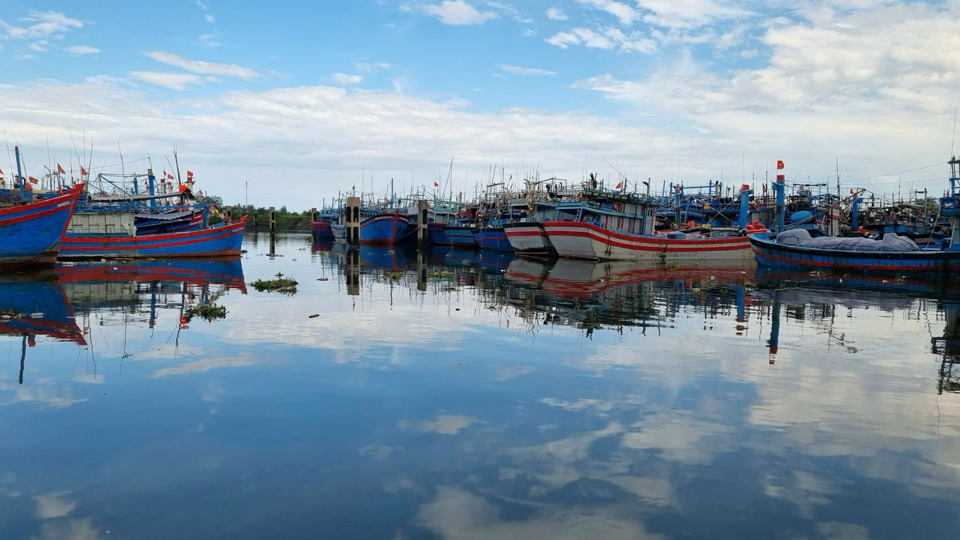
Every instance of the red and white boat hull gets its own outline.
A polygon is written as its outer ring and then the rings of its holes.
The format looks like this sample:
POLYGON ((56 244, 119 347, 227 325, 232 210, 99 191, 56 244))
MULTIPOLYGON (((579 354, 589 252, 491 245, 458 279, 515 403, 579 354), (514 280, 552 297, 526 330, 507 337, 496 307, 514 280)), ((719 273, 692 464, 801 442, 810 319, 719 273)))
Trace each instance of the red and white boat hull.
POLYGON ((664 237, 635 235, 615 232, 584 222, 543 222, 544 230, 560 257, 600 260, 630 260, 650 264, 670 264, 674 263, 695 264, 706 262, 736 262, 749 263, 754 259, 749 239, 744 237, 671 239, 664 237))
POLYGON ((537 222, 524 222, 504 225, 504 229, 507 239, 517 254, 540 256, 547 256, 553 253, 553 247, 541 223, 537 222))

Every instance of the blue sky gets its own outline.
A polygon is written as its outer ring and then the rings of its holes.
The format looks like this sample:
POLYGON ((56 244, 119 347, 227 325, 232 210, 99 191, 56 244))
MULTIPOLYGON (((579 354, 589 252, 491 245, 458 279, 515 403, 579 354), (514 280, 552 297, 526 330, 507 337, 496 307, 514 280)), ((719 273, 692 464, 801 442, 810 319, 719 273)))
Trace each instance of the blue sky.
POLYGON ((121 2, 7 2, 0 12, 1 125, 35 160, 46 161, 46 140, 63 157, 71 146, 67 127, 103 143, 93 158, 109 168, 117 138, 129 156, 161 158, 176 143, 201 180, 229 201, 240 198, 240 178, 249 182, 256 202, 303 207, 359 182, 361 167, 378 191, 392 178, 427 186, 455 158, 455 189, 471 191, 494 163, 519 176, 537 172, 579 179, 585 167, 609 178, 646 178, 700 184, 710 179, 762 176, 771 160, 785 159, 798 180, 825 181, 840 159, 843 178, 881 193, 916 185, 940 189, 946 171, 935 167, 904 176, 895 173, 947 161, 959 88, 960 44, 957 40, 958 2, 901 2, 894 0, 745 1, 709 0, 577 0, 509 2, 433 0, 261 3, 176 0, 162 4, 121 2))

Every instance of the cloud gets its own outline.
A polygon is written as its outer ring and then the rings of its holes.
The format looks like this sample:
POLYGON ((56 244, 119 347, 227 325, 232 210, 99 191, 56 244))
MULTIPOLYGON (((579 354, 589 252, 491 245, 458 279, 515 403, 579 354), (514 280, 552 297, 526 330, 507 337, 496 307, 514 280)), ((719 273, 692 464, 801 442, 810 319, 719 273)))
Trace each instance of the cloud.
POLYGON ((495 12, 491 11, 481 12, 464 0, 444 0, 441 4, 437 5, 431 4, 422 7, 425 12, 438 18, 443 24, 452 25, 477 25, 482 24, 489 20, 499 17, 495 12))
POLYGON ((46 40, 40 40, 29 44, 29 49, 39 52, 43 52, 47 51, 47 47, 48 41, 46 40))
POLYGON ((648 53, 655 51, 657 47, 656 42, 644 36, 638 32, 634 32, 628 35, 617 28, 607 28, 598 32, 588 28, 579 27, 558 33, 545 40, 549 44, 565 49, 571 46, 581 45, 585 47, 608 50, 618 49, 623 52, 634 51, 648 53))
POLYGON ((61 36, 70 30, 83 27, 82 21, 68 17, 60 12, 49 11, 43 12, 31 11, 29 16, 22 19, 23 21, 35 23, 28 26, 13 26, 0 19, 0 31, 6 39, 43 39, 61 36))
POLYGON ((618 18, 622 25, 631 25, 638 17, 638 13, 634 8, 629 5, 611 0, 578 0, 581 4, 585 4, 613 15, 618 18))
POLYGON ((163 51, 144 51, 144 55, 154 60, 165 64, 174 66, 196 74, 235 77, 246 79, 251 79, 259 75, 257 71, 237 65, 217 63, 195 60, 189 60, 175 54, 163 51))
POLYGON ((135 78, 148 83, 176 90, 183 90, 190 85, 201 84, 203 79, 200 76, 192 74, 161 72, 150 71, 133 71, 128 74, 135 78))
POLYGON ((512 65, 499 65, 500 69, 507 72, 520 75, 530 75, 543 76, 556 75, 558 72, 536 68, 529 68, 512 65))
POLYGON ((243 367, 254 365, 258 362, 249 356, 238 356, 236 357, 223 357, 205 358, 190 362, 186 362, 173 367, 157 369, 151 376, 153 378, 161 378, 170 376, 199 373, 205 372, 213 369, 243 367))
POLYGON ((751 11, 738 7, 724 0, 636 0, 642 14, 642 20, 649 24, 670 28, 692 28, 702 26, 720 20, 726 20, 740 18, 752 15, 751 11))
POLYGON ((84 45, 78 45, 74 46, 66 47, 65 51, 70 54, 77 55, 84 55, 100 53, 101 51, 100 49, 95 47, 84 45))
POLYGON ((38 519, 44 520, 62 517, 69 515, 76 507, 76 502, 65 497, 71 492, 61 491, 63 492, 54 492, 37 495, 33 497, 37 505, 37 509, 36 514, 38 519))
POLYGON ((363 81, 363 76, 338 72, 333 74, 333 78, 335 83, 342 86, 358 84, 363 81))
MULTIPOLYGON (((436 419, 432 421, 424 421, 416 422, 415 426, 418 431, 429 432, 433 432, 446 435, 455 435, 461 430, 476 422, 477 418, 458 415, 438 415, 436 419)), ((401 420, 397 426, 402 428, 408 425, 406 421, 401 420)))
POLYGON ((385 62, 377 62, 373 63, 363 62, 354 63, 354 67, 359 73, 368 74, 374 73, 381 70, 385 70, 390 68, 392 64, 385 62))
POLYGON ((551 20, 559 21, 563 21, 568 20, 568 17, 560 7, 555 6, 548 9, 546 13, 547 18, 551 20))
POLYGON ((581 538, 600 538, 612 540, 638 539, 659 540, 666 536, 651 533, 639 522, 622 509, 614 507, 581 507, 558 504, 531 504, 519 519, 516 515, 503 517, 501 507, 487 499, 469 492, 460 487, 439 486, 434 498, 424 503, 417 512, 417 520, 425 527, 435 532, 438 537, 453 540, 461 540, 483 538, 509 538, 513 539, 544 538, 559 540, 571 540, 581 538))

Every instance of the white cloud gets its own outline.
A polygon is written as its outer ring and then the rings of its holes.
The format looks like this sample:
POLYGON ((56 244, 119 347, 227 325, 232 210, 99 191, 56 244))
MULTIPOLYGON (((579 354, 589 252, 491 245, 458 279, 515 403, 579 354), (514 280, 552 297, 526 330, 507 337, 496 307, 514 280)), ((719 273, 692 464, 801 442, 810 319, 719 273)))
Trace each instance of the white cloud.
POLYGON ((188 85, 199 84, 203 81, 200 76, 192 74, 161 72, 151 71, 131 71, 130 76, 148 83, 176 90, 184 90, 188 85))
POLYGON ((546 13, 547 18, 551 20, 559 21, 563 21, 568 20, 568 17, 560 7, 555 6, 548 9, 546 13))
POLYGON ((579 27, 555 34, 544 41, 564 49, 573 46, 581 45, 588 48, 595 48, 607 50, 617 49, 625 52, 634 51, 648 53, 655 51, 657 47, 656 42, 643 36, 638 32, 634 32, 628 35, 617 28, 607 28, 599 32, 588 28, 579 27))
POLYGON ((67 53, 75 55, 84 55, 100 53, 101 51, 100 49, 95 47, 84 45, 78 45, 76 46, 70 46, 65 49, 67 53))
POLYGON ((691 28, 705 25, 716 21, 734 19, 748 16, 753 13, 748 10, 737 7, 735 2, 728 2, 728 0, 636 0, 642 14, 642 20, 649 24, 671 28, 691 28))
POLYGON ((361 75, 350 74, 339 72, 333 74, 333 79, 336 84, 343 86, 358 84, 363 81, 363 76, 361 75))
POLYGON ((611 0, 578 0, 580 3, 589 5, 595 8, 606 12, 617 17, 622 25, 631 25, 638 18, 638 13, 634 8, 629 5, 611 0))
POLYGON ((43 39, 61 36, 72 29, 84 27, 82 21, 68 17, 60 12, 47 11, 43 12, 31 11, 29 16, 22 19, 22 21, 35 23, 27 26, 14 26, 0 19, 0 30, 7 39, 43 39))
POLYGON ((507 72, 520 75, 532 75, 541 76, 556 75, 557 72, 544 69, 534 68, 530 68, 512 65, 499 65, 500 69, 507 72))
POLYGON ((146 51, 142 53, 148 57, 159 62, 177 67, 193 73, 208 75, 236 77, 246 79, 251 79, 259 75, 256 71, 238 65, 217 63, 195 60, 189 60, 175 54, 163 51, 146 51))
POLYGON ((29 44, 29 49, 39 52, 44 52, 47 50, 48 40, 39 40, 29 44))
POLYGON ((380 70, 385 70, 390 68, 392 64, 385 62, 377 62, 373 63, 363 62, 354 63, 354 67, 359 73, 368 74, 374 73, 380 70))
POLYGON ((437 5, 431 4, 422 7, 425 12, 438 18, 443 24, 452 25, 477 25, 482 24, 491 19, 499 17, 495 12, 491 11, 480 12, 471 4, 463 0, 444 0, 441 4, 437 5))

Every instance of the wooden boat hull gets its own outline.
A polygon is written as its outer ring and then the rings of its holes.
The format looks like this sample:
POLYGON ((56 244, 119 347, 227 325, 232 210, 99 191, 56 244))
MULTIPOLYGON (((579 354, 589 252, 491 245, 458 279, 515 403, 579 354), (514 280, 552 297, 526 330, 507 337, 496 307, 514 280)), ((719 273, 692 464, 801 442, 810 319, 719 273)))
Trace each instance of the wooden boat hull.
POLYGON ((61 243, 83 188, 81 183, 63 195, 9 208, 0 209, 0 266, 6 267, 37 264, 54 264, 61 247, 61 243))
POLYGON ((530 222, 528 223, 516 223, 503 226, 505 233, 510 244, 518 255, 523 255, 541 257, 546 257, 556 253, 551 242, 540 222, 530 222))
POLYGON ((311 229, 314 239, 318 241, 331 241, 335 239, 331 223, 329 220, 321 220, 312 222, 311 229))
POLYGON ((941 273, 960 269, 960 250, 895 252, 831 250, 778 244, 767 235, 749 235, 753 251, 760 265, 768 268, 838 271, 912 273, 941 273))
POLYGON ((737 262, 746 264, 754 260, 748 237, 704 238, 674 239, 663 237, 627 234, 605 229, 587 222, 553 221, 543 223, 544 231, 560 257, 596 260, 623 260, 636 261, 646 264, 681 264, 724 263, 737 262))
POLYGON ((204 226, 204 221, 203 212, 199 211, 194 211, 175 218, 164 219, 164 214, 153 216, 146 214, 138 214, 135 218, 135 223, 137 236, 144 236, 148 235, 190 231, 201 230, 204 226))
POLYGON ((482 249, 493 251, 507 252, 512 253, 514 250, 503 228, 499 227, 484 227, 473 231, 476 244, 482 249))
POLYGON ((461 247, 476 247, 477 245, 476 240, 473 233, 473 229, 469 227, 446 227, 444 233, 451 245, 461 247))
POLYGON ((404 239, 410 227, 410 222, 408 218, 397 211, 389 213, 382 213, 362 221, 360 225, 359 239, 361 244, 368 245, 374 245, 389 246, 398 244, 404 239))
POLYGON ((220 257, 240 255, 246 215, 241 221, 197 231, 152 235, 142 237, 114 236, 65 235, 59 256, 63 260, 89 259, 94 258, 124 259, 169 258, 220 257))
POLYGON ((442 223, 428 223, 428 231, 431 241, 435 245, 443 245, 441 246, 451 245, 451 241, 445 234, 446 225, 442 223))

